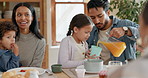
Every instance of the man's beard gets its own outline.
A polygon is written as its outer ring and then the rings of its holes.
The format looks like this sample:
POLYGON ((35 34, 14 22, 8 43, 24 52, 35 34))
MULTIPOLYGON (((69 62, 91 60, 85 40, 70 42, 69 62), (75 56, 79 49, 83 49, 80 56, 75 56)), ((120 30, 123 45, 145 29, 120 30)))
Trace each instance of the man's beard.
POLYGON ((100 30, 104 30, 104 29, 108 23, 108 19, 107 21, 106 19, 104 24, 102 23, 98 23, 94 25, 97 26, 98 29, 100 30), (96 25, 98 25, 101 24, 100 25, 102 24, 104 26, 100 28, 96 25))

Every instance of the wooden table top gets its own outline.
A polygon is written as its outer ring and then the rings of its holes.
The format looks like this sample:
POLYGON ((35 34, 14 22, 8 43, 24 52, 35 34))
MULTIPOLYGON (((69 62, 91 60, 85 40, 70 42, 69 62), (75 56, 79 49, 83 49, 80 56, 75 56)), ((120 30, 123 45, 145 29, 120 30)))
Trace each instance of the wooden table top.
POLYGON ((44 74, 39 76, 39 78, 71 78, 69 77, 63 72, 60 73, 55 73, 52 75, 47 74, 49 73, 44 73, 44 74))
MULTIPOLYGON (((59 73, 55 73, 55 74, 57 77, 58 78, 77 78, 77 75, 74 69, 63 69, 63 72, 59 73)), ((85 73, 85 74, 84 78, 99 78, 99 77, 98 73, 85 73)))
MULTIPOLYGON (((65 73, 63 72, 59 73, 55 73, 54 76, 55 74, 54 78, 72 78, 70 77, 65 73)), ((88 78, 99 78, 99 76, 91 76, 89 77, 85 77, 88 78)), ((87 75, 89 75, 88 73, 87 75)), ((90 75, 92 75, 91 73, 90 75)), ((74 78, 76 78, 75 76, 74 78)))
POLYGON ((55 73, 55 74, 57 77, 58 78, 71 78, 67 76, 69 75, 67 75, 63 72, 59 73, 55 73))

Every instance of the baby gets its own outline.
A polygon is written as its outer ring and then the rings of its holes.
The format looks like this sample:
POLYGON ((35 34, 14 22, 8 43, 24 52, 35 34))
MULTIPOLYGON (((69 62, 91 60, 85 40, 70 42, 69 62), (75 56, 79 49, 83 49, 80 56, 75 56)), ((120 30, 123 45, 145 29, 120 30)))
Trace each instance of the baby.
POLYGON ((18 54, 19 56, 19 51, 18 47, 15 43, 15 38, 17 30, 17 27, 10 22, 0 22, 0 71, 3 72, 4 72, 10 69, 19 67, 20 65, 19 63, 19 59, 18 54))

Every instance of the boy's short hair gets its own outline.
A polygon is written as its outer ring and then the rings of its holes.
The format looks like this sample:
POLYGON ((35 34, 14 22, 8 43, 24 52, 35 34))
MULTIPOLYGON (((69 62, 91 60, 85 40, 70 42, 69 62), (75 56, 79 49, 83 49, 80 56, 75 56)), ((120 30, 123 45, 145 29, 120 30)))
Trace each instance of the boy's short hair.
POLYGON ((4 22, 0 22, 0 40, 1 40, 5 33, 9 31, 13 31, 17 32, 17 26, 16 26, 11 22, 6 21, 4 22))

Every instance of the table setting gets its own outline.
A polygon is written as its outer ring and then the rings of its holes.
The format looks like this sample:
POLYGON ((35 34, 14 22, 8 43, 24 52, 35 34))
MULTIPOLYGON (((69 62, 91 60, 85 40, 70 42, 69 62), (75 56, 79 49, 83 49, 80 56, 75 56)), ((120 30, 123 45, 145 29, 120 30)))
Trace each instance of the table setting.
MULTIPOLYGON (((27 72, 25 71, 34 71, 29 73, 31 74, 29 76, 31 77, 18 77, 20 78, 80 78, 78 77, 87 78, 104 78, 106 77, 101 77, 102 75, 104 76, 104 74, 109 74, 108 71, 112 71, 117 69, 118 67, 123 66, 118 62, 116 62, 110 61, 109 65, 103 65, 103 61, 99 59, 97 60, 86 60, 88 61, 85 61, 89 63, 84 63, 84 65, 79 66, 75 68, 63 69, 62 70, 61 65, 57 64, 53 64, 51 70, 50 69, 46 69, 35 67, 23 67, 11 69, 7 71, 6 72, 9 72, 16 71, 16 74, 14 74, 18 76, 18 74, 20 74, 24 76, 27 72), (96 64, 97 63, 99 64, 96 64), (115 64, 116 63, 118 64, 115 64), (93 66, 94 65, 96 66, 93 66)), ((5 72, 0 72, 0 78, 2 78, 2 74, 5 73, 5 72)), ((17 78, 17 77, 13 77, 16 78, 17 78)), ((4 76, 3 78, 5 78, 4 76)))
POLYGON ((84 65, 80 66, 76 67, 78 68, 67 69, 63 69, 63 72, 67 74, 70 78, 92 78, 90 77, 95 78, 106 78, 108 74, 112 73, 115 70, 122 66, 122 62, 118 61, 117 60, 116 58, 120 56, 125 49, 126 47, 125 43, 115 39, 116 38, 110 37, 110 38, 104 41, 98 41, 98 42, 97 46, 91 46, 91 54, 89 55, 93 55, 95 54, 96 56, 100 56, 101 50, 102 50, 99 46, 98 48, 99 44, 102 44, 114 55, 115 59, 111 61, 108 62, 108 65, 103 65, 103 60, 99 59, 87 59, 85 62, 84 60, 84 65))
POLYGON ((109 64, 107 65, 102 65, 92 64, 97 66, 93 67, 95 66, 91 66, 87 68, 85 64, 77 67, 76 68, 66 69, 62 69, 65 74, 70 78, 107 78, 107 75, 111 74, 113 72, 117 69, 121 67, 123 65, 121 63, 123 62, 117 61, 109 61, 109 64), (95 69, 93 68, 98 67, 95 69), (91 70, 88 69, 91 68, 91 70))
POLYGON ((99 76, 99 72, 103 70, 107 70, 107 66, 109 65, 103 65, 103 61, 100 59, 89 59, 85 61, 84 64, 84 65, 79 66, 75 68, 67 69, 63 69, 63 72, 69 76, 71 78, 98 78, 99 76))
MULTIPOLYGON (((46 69, 35 67, 24 67, 14 68, 7 71, 3 73, 2 71, 0 74, 0 78, 10 78, 10 77, 6 77, 10 75, 11 77, 16 78, 19 76, 20 76, 19 78, 101 78, 106 78, 107 74, 109 74, 111 72, 112 72, 118 68, 118 67, 122 66, 122 62, 116 60, 116 58, 114 61, 110 61, 109 60, 108 65, 103 65, 103 60, 102 60, 98 58, 99 59, 86 59, 84 62, 84 64, 75 68, 62 69, 62 65, 60 64, 53 64, 51 67, 51 71, 50 69, 46 69), (107 72, 109 71, 109 73, 107 72), (14 77, 16 76, 17 76, 17 77, 14 77), (6 72, 6 75, 5 74, 6 72)), ((107 47, 115 57, 119 57, 122 53, 123 51, 126 47, 125 43, 121 42, 118 41, 113 38, 112 40, 114 40, 117 42, 111 42, 113 41, 108 42, 104 42, 98 41, 98 44, 101 43, 107 47), (119 44, 119 43, 123 43, 123 44, 118 45, 115 44, 119 44)), ((101 56, 100 55, 102 48, 101 48, 97 46, 92 46, 91 51, 91 55, 95 55, 94 54, 97 56, 101 56)))
POLYGON ((53 78, 57 78, 53 76, 55 76, 54 72, 53 74, 52 71, 49 69, 45 69, 37 67, 18 67, 20 68, 15 68, 8 70, 5 72, 0 72, 0 78, 7 78, 11 77, 15 78, 19 77, 20 78, 46 78, 48 77, 53 78))

